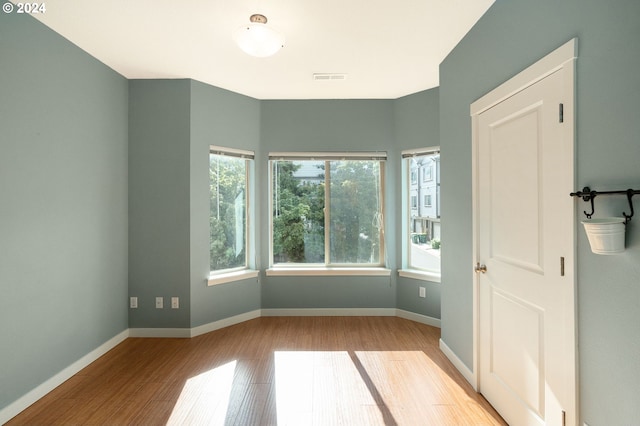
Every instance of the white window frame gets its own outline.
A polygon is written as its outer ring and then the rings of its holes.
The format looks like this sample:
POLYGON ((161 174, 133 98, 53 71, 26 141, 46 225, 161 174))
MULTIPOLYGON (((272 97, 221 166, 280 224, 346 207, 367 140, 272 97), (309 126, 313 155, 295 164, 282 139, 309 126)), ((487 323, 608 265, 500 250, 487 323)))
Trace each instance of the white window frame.
POLYGON ((207 281, 209 286, 257 277, 259 273, 251 263, 251 261, 254 257, 255 235, 254 237, 252 215, 253 207, 253 174, 255 153, 251 151, 214 145, 210 145, 209 150, 209 155, 213 154, 218 155, 240 158, 245 160, 245 234, 246 238, 245 245, 245 262, 244 266, 229 268, 217 271, 209 271, 209 276, 207 281))
MULTIPOLYGON (((401 154, 402 162, 401 167, 403 171, 402 188, 402 215, 403 219, 401 228, 402 230, 402 268, 398 270, 399 276, 420 280, 441 283, 441 271, 428 270, 414 267, 410 262, 411 248, 411 241, 410 236, 411 232, 409 224, 412 209, 411 198, 411 187, 412 183, 411 176, 411 171, 407 159, 412 157, 440 153, 440 146, 405 150, 401 154)), ((433 170, 430 177, 433 179, 433 170)))
MULTIPOLYGON (((327 256, 325 254, 325 263, 305 264, 301 263, 289 264, 274 264, 273 241, 274 236, 273 223, 273 161, 283 160, 296 161, 332 161, 355 160, 373 160, 380 161, 380 195, 381 211, 385 213, 385 164, 387 157, 386 152, 269 152, 269 176, 268 180, 269 192, 269 267, 266 271, 266 276, 352 276, 356 275, 377 276, 390 276, 391 272, 386 266, 386 247, 384 235, 385 222, 383 214, 380 242, 379 264, 336 264, 326 263, 327 256)), ((330 223, 329 216, 328 195, 325 199, 325 223, 330 223)), ((329 176, 325 175, 325 190, 328 191, 329 176)), ((328 238, 325 238, 325 253, 329 251, 328 238)), ((324 232, 329 233, 328 228, 324 232)))
POLYGON ((432 207, 432 194, 425 194, 424 197, 424 207, 432 207))

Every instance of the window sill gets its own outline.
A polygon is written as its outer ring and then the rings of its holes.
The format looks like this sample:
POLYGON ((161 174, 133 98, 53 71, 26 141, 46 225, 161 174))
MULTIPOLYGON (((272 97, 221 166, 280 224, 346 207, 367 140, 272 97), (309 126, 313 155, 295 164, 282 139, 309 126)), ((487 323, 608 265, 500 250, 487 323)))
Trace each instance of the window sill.
POLYGON ((294 267, 280 268, 276 267, 274 268, 267 269, 266 274, 268 276, 391 276, 391 270, 383 267, 294 267))
POLYGON ((260 271, 254 270, 241 270, 227 273, 217 274, 211 274, 208 279, 208 286, 211 286, 221 284, 253 278, 258 277, 260 271))
POLYGON ((441 274, 433 272, 430 272, 413 269, 406 269, 398 271, 399 276, 404 277, 425 281, 440 283, 441 281, 441 274))

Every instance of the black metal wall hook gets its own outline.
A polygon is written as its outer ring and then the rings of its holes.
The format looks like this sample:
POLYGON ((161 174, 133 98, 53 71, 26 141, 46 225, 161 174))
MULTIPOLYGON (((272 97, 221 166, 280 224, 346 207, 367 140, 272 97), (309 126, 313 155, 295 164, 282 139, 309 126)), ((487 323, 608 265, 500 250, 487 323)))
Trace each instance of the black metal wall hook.
POLYGON ((630 215, 628 215, 624 212, 622 213, 625 218, 625 224, 626 224, 630 221, 634 214, 634 210, 632 202, 632 196, 636 193, 640 193, 640 191, 635 191, 631 189, 627 189, 627 198, 629 203, 630 209, 630 215))
POLYGON ((589 220, 594 213, 594 198, 598 195, 625 194, 626 193, 630 208, 630 215, 625 212, 622 213, 625 218, 625 225, 630 221, 634 214, 634 210, 632 200, 633 195, 640 194, 640 190, 636 190, 630 189, 618 191, 600 191, 600 192, 591 190, 589 187, 585 187, 580 191, 570 193, 570 196, 581 197, 583 201, 591 203, 591 213, 583 212, 589 220))
POLYGON ((594 213, 595 210, 594 205, 594 199, 597 195, 596 191, 592 191, 589 187, 585 187, 580 191, 571 193, 570 196, 580 197, 586 202, 590 201, 591 205, 591 212, 587 214, 587 211, 582 211, 589 220, 591 217, 594 213))

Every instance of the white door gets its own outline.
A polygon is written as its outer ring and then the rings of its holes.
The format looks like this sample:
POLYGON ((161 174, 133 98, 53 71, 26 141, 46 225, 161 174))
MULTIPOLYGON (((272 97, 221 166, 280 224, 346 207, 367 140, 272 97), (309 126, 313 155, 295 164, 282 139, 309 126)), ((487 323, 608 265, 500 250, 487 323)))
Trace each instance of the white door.
POLYGON ((565 73, 556 71, 479 114, 475 123, 477 168, 476 215, 479 309, 479 390, 512 426, 575 424, 575 332, 573 263, 574 259, 574 211, 570 193, 573 189, 573 132, 565 129, 573 124, 561 118, 561 104, 567 103, 565 73))

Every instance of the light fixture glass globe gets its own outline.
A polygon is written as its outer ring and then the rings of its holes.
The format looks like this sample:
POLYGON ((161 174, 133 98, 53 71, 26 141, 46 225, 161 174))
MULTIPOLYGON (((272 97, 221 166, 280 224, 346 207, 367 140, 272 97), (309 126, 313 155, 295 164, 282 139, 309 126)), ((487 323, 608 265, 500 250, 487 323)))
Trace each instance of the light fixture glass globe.
POLYGON ((239 47, 246 53, 252 56, 259 57, 267 57, 272 55, 279 51, 284 44, 285 39, 281 34, 262 23, 254 22, 238 29, 234 34, 234 38, 239 47))

